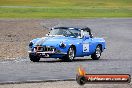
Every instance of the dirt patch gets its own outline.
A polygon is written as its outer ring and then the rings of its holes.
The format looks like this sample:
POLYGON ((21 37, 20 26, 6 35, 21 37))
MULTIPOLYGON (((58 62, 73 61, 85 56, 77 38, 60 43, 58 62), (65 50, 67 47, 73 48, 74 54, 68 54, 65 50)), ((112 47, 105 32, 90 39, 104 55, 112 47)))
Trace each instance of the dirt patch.
POLYGON ((34 38, 41 37, 45 36, 46 33, 48 33, 47 27, 45 26, 44 21, 40 20, 24 20, 20 19, 14 20, 6 20, 1 19, 0 22, 0 59, 13 59, 19 57, 24 57, 28 55, 27 51, 28 49, 28 45, 31 39, 32 40, 34 38))

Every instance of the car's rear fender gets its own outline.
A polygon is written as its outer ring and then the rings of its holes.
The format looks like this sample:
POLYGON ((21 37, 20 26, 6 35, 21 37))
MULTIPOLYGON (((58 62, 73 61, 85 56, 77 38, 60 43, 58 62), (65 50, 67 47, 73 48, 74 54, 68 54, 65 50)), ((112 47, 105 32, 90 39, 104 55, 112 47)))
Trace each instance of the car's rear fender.
POLYGON ((93 39, 94 47, 94 53, 96 48, 98 45, 101 47, 102 53, 105 48, 106 48, 106 44, 104 39, 102 38, 95 38, 93 39))

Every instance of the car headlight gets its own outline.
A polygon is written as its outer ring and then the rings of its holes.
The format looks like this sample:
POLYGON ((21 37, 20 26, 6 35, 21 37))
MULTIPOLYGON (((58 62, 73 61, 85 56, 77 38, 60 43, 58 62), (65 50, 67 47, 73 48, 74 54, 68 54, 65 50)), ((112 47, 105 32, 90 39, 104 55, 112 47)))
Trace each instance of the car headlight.
POLYGON ((62 48, 65 48, 66 47, 66 43, 65 45, 62 41, 59 46, 62 48))

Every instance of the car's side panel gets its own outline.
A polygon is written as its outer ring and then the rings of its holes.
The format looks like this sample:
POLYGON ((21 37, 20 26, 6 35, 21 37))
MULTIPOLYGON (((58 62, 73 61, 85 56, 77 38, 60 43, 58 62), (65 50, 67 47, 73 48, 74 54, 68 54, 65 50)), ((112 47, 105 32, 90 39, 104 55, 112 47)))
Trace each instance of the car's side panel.
POLYGON ((76 48, 76 57, 80 57, 83 56, 83 50, 82 41, 77 44, 75 44, 76 48))
POLYGON ((68 44, 70 45, 68 46, 74 45, 76 48, 76 57, 80 57, 83 56, 82 49, 83 48, 82 45, 82 39, 80 38, 71 38, 68 40, 70 40, 68 44))

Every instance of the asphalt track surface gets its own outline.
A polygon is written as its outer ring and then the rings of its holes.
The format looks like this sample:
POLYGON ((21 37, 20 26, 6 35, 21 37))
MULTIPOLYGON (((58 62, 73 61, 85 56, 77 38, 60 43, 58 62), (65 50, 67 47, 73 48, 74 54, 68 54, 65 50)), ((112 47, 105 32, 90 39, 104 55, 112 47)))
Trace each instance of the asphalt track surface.
POLYGON ((50 59, 41 59, 41 61, 36 63, 31 62, 28 57, 14 60, 12 61, 1 61, 0 64, 0 83, 19 82, 34 82, 39 81, 56 80, 60 80, 75 79, 76 74, 77 72, 77 68, 81 65, 85 69, 88 74, 128 74, 132 75, 132 19, 130 18, 116 19, 118 18, 109 19, 103 18, 101 19, 71 19, 73 20, 67 19, 63 19, 59 20, 55 19, 50 19, 46 21, 49 23, 53 23, 51 22, 57 23, 57 22, 62 24, 69 25, 69 24, 76 25, 84 25, 90 27, 95 37, 102 37, 106 40, 107 44, 107 49, 103 52, 100 60, 95 61, 90 59, 89 57, 79 58, 72 62, 63 62, 59 60, 48 58, 50 59))

